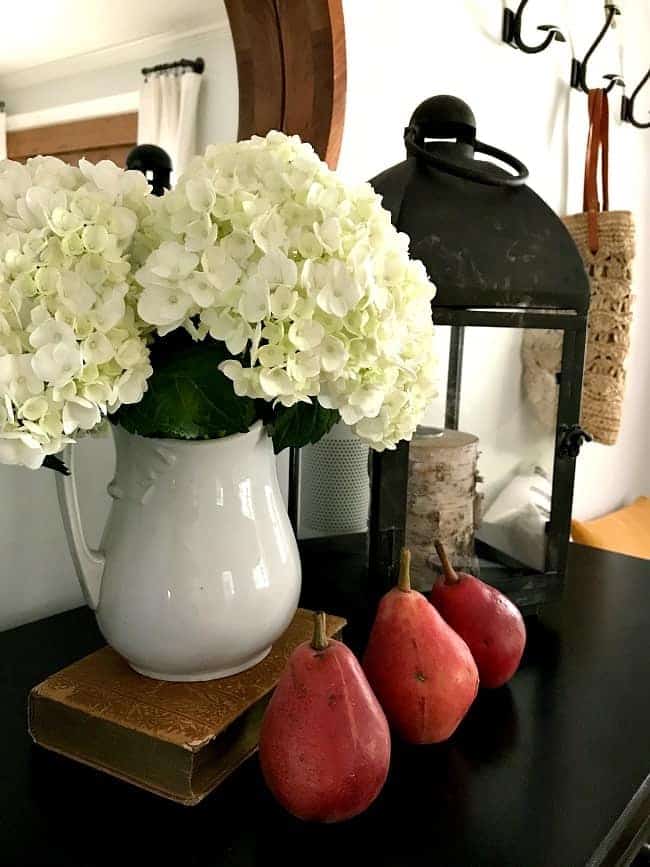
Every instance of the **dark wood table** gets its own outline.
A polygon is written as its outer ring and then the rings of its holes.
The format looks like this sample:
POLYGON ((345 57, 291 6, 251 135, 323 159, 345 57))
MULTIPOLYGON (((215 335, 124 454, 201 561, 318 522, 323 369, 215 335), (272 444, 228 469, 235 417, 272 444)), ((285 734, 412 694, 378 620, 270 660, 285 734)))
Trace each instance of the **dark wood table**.
POLYGON ((380 798, 364 816, 338 826, 306 826, 283 813, 263 787, 256 758, 248 761, 231 779, 197 808, 182 808, 33 746, 26 732, 26 700, 29 688, 56 670, 102 644, 91 613, 83 608, 0 634, 0 865, 31 865, 215 865, 366 864, 375 867, 481 867, 569 867, 629 864, 648 832, 650 806, 650 563, 574 546, 564 601, 529 623, 529 644, 524 663, 509 687, 481 693, 467 719, 448 744, 413 748, 395 742, 390 778, 380 798))

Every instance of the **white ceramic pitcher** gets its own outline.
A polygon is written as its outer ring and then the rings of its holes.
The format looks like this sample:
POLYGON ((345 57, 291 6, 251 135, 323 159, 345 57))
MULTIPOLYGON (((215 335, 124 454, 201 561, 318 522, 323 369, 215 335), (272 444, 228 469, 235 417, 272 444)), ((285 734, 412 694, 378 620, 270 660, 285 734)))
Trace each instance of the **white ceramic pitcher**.
POLYGON ((235 674, 260 662, 289 624, 297 608, 300 588, 300 566, 296 542, 279 489, 271 441, 258 421, 249 432, 207 442, 143 438, 114 427, 117 455, 116 476, 107 488, 113 502, 99 551, 90 550, 84 538, 75 484, 72 448, 65 455, 72 476, 57 475, 58 496, 70 548, 87 603, 95 610, 99 626, 108 643, 123 656, 137 672, 162 680, 206 680, 235 674))

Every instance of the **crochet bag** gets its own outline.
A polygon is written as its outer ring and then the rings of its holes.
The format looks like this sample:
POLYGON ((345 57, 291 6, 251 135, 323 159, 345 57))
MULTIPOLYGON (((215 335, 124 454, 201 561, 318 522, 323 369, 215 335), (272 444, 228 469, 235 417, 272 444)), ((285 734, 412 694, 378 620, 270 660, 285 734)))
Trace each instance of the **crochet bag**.
MULTIPOLYGON (((631 322, 631 265, 634 255, 634 224, 630 211, 609 211, 608 181, 609 111, 605 90, 591 90, 588 97, 590 123, 585 167, 583 213, 565 217, 564 221, 581 255, 589 275, 591 292, 582 400, 581 425, 598 443, 615 444, 620 427, 625 384, 624 364, 629 348, 629 334, 631 322), (602 173, 602 211, 598 196, 598 170, 599 154, 602 173)), ((547 427, 554 426, 557 403, 555 375, 560 370, 561 350, 560 332, 525 331, 522 343, 522 355, 524 386, 540 420, 547 427)))

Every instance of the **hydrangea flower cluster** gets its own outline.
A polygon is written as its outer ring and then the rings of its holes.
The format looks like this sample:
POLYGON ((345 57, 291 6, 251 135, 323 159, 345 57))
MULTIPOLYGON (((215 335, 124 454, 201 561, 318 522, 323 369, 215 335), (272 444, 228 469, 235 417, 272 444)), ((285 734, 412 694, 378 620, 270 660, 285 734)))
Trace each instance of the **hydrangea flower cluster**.
POLYGON ((351 188, 343 183, 298 137, 272 132, 263 138, 209 147, 204 156, 195 158, 174 189, 165 195, 154 219, 160 243, 135 275, 142 287, 137 313, 162 335, 183 326, 198 340, 210 336, 224 343, 235 358, 224 362, 220 369, 233 381, 236 394, 288 406, 316 398, 323 408, 338 410, 342 419, 375 449, 394 448, 398 440, 409 439, 435 392, 433 334, 430 303, 435 291, 421 263, 408 260, 408 237, 397 233, 369 184, 351 188))
POLYGON ((0 161, 0 462, 37 468, 47 455, 57 453, 79 431, 90 431, 98 425, 104 415, 123 404, 141 400, 151 370, 146 343, 147 326, 136 315, 138 287, 132 274, 148 254, 152 245, 140 228, 146 226, 152 210, 147 182, 140 172, 125 172, 107 160, 94 165, 82 159, 77 169, 53 157, 34 157, 24 165, 9 161, 0 161))

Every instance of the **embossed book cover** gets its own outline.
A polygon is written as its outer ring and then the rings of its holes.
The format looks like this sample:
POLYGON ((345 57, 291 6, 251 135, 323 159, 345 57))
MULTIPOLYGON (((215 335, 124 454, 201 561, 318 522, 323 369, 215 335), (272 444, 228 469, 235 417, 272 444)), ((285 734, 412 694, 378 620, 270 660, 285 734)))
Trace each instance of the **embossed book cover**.
MULTIPOLYGON (((259 731, 264 709, 293 649, 310 638, 312 633, 312 612, 300 608, 286 632, 263 661, 253 668, 232 677, 200 683, 175 683, 153 680, 135 673, 117 653, 107 646, 47 678, 30 692, 29 702, 29 732, 36 743, 187 806, 197 804, 257 749, 259 731)), ((342 618, 327 616, 327 635, 338 637, 345 623, 342 618)))

